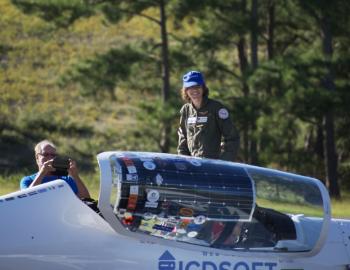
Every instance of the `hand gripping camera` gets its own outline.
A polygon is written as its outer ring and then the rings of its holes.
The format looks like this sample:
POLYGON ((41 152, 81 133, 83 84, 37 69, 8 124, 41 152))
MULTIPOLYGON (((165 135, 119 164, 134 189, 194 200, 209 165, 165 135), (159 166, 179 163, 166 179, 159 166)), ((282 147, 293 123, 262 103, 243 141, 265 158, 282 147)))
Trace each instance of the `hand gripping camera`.
POLYGON ((56 169, 53 173, 54 175, 59 176, 67 176, 68 174, 69 165, 70 163, 69 158, 60 156, 56 156, 53 161, 52 166, 56 169))

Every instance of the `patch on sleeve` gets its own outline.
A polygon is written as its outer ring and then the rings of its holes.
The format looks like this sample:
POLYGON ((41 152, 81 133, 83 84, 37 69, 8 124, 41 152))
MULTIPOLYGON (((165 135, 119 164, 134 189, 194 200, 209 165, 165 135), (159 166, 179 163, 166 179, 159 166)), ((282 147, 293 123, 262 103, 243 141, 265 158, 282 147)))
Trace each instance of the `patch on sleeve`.
POLYGON ((229 113, 227 109, 223 108, 221 108, 218 112, 219 118, 223 119, 227 119, 229 117, 229 113))

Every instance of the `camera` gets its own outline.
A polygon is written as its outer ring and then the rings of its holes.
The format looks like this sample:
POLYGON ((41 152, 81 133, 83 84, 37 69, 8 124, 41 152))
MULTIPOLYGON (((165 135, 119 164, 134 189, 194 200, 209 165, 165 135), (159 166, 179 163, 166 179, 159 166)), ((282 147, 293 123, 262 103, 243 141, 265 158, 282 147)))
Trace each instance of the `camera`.
POLYGON ((53 161, 52 166, 52 167, 56 169, 53 173, 54 175, 59 176, 67 176, 68 174, 69 165, 70 163, 69 158, 60 156, 56 156, 53 161))

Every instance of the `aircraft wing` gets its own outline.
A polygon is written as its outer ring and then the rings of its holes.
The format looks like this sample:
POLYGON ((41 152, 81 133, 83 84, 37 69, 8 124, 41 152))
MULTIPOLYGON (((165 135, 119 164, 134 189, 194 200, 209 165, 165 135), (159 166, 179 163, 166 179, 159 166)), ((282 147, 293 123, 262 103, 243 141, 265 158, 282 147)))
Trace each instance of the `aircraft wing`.
POLYGON ((232 269, 239 270, 289 270, 302 269, 341 270, 348 269, 350 264, 350 221, 331 219, 330 201, 327 190, 319 180, 295 174, 237 163, 160 153, 140 152, 122 152, 114 151, 98 154, 100 172, 100 193, 97 206, 102 214, 96 213, 80 200, 75 195, 64 181, 58 180, 0 197, 0 269, 99 269, 218 270, 232 269))

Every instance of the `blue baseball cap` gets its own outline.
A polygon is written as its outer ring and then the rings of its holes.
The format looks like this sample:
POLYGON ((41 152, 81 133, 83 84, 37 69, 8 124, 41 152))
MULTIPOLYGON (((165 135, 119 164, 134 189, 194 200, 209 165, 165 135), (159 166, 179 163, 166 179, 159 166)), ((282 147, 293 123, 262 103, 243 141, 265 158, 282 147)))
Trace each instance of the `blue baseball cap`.
POLYGON ((205 83, 204 79, 201 73, 202 72, 196 71, 191 71, 187 73, 183 76, 183 88, 186 88, 197 85, 204 85, 205 83))

